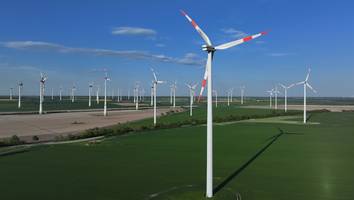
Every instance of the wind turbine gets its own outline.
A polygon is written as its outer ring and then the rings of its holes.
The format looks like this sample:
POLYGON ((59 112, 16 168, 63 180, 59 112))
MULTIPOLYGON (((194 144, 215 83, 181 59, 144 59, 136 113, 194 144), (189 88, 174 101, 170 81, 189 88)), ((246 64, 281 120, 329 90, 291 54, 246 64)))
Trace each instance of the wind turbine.
POLYGON ((234 88, 231 88, 230 91, 230 102, 233 102, 233 92, 234 88))
POLYGON ((23 86, 23 84, 21 80, 18 84, 18 108, 21 108, 21 90, 23 86))
POLYGON ((244 96, 245 86, 241 86, 240 88, 241 92, 241 105, 245 104, 244 103, 244 96))
POLYGON ((137 82, 135 83, 134 94, 134 101, 136 109, 137 111, 139 108, 139 98, 138 100, 139 96, 139 83, 137 82))
POLYGON ((307 87, 311 89, 314 93, 317 93, 316 90, 314 90, 312 86, 308 83, 308 80, 310 75, 311 69, 310 70, 309 68, 308 73, 304 81, 302 81, 295 84, 298 85, 303 85, 304 89, 304 102, 303 119, 303 123, 306 124, 307 119, 306 114, 307 114, 306 112, 307 106, 306 102, 307 98, 306 94, 307 90, 307 87))
POLYGON ((107 74, 107 72, 105 73, 104 82, 104 116, 107 116, 107 81, 110 81, 110 79, 107 74))
POLYGON ((278 89, 278 86, 275 86, 275 90, 274 88, 273 93, 275 97, 275 108, 277 111, 278 107, 278 100, 277 102, 278 98, 278 94, 280 93, 278 89))
POLYGON ((177 107, 176 106, 176 93, 177 85, 177 81, 173 81, 175 82, 172 84, 173 98, 173 108, 177 107))
POLYGON ((45 82, 47 79, 47 77, 42 73, 39 75, 41 76, 40 79, 40 97, 39 110, 39 114, 42 114, 43 112, 43 108, 42 106, 43 102, 44 90, 45 86, 45 82))
POLYGON ((62 101, 62 86, 60 86, 59 91, 59 100, 62 101))
POLYGON ((171 84, 170 87, 170 104, 172 107, 173 103, 173 84, 171 84))
POLYGON ((229 107, 230 105, 230 99, 233 88, 230 88, 227 92, 227 103, 229 107))
POLYGON ((9 91, 10 91, 9 100, 13 100, 13 88, 11 87, 9 91))
POLYGON ((89 101, 89 107, 91 107, 91 96, 93 85, 93 83, 89 83, 89 95, 88 93, 89 101))
POLYGON ((51 99, 53 102, 54 98, 54 89, 52 87, 51 92, 51 99))
POLYGON ((296 85, 294 84, 292 84, 288 86, 286 86, 282 84, 279 85, 284 89, 284 99, 285 105, 284 109, 286 113, 287 111, 287 93, 288 89, 292 88, 292 87, 296 85))
POLYGON ((156 75, 153 69, 151 69, 154 79, 153 81, 153 85, 154 101, 154 112, 153 110, 154 117, 153 115, 154 119, 154 126, 156 126, 156 101, 157 89, 157 85, 160 84, 164 83, 164 81, 158 80, 156 75))
POLYGON ((193 85, 189 84, 187 84, 185 85, 189 88, 190 96, 190 116, 192 116, 193 112, 192 114, 193 110, 192 112, 193 108, 193 102, 195 91, 196 88, 198 84, 193 85))
POLYGON ((269 98, 270 106, 270 110, 272 107, 272 98, 274 90, 275 89, 271 89, 271 90, 265 92, 269 93, 269 98))
POLYGON ((150 91, 151 89, 150 93, 151 91, 150 98, 150 106, 153 106, 153 102, 154 90, 153 82, 152 80, 150 91))
POLYGON ((199 34, 203 39, 206 44, 202 46, 202 49, 208 53, 208 58, 207 60, 205 73, 203 78, 201 91, 199 96, 199 100, 206 85, 208 79, 209 79, 208 84, 207 107, 207 167, 206 190, 206 196, 210 199, 213 195, 213 135, 212 133, 213 129, 212 125, 213 121, 212 112, 212 65, 213 56, 216 50, 224 50, 251 40, 266 34, 267 33, 263 32, 237 40, 217 46, 213 46, 210 40, 206 34, 202 31, 195 21, 190 18, 183 10, 182 13, 193 26, 199 34))
POLYGON ((100 100, 99 102, 99 90, 100 88, 98 84, 96 87, 96 104, 99 104, 100 100))
POLYGON ((75 100, 75 93, 76 87, 74 83, 71 90, 71 97, 72 95, 71 100, 73 104, 75 100))

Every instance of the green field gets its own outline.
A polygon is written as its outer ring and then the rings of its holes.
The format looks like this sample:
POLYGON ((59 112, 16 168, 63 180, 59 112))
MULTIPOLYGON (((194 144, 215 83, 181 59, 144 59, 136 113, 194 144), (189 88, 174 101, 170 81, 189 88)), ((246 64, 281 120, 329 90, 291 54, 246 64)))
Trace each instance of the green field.
MULTIPOLYGON (((205 125, 181 128, 147 131, 107 139, 97 144, 84 143, 33 147, 24 152, 0 157, 1 199, 204 199, 205 171, 205 125)), ((354 113, 315 113, 311 118, 311 122, 319 122, 319 124, 308 125, 285 123, 278 123, 279 117, 273 122, 262 123, 258 121, 243 123, 215 124, 214 129, 214 184, 216 192, 214 199, 233 199, 237 192, 245 199, 354 199, 354 178, 352 170, 354 165, 352 160, 354 136, 354 113)), ((292 121, 285 117, 285 121, 292 121)))

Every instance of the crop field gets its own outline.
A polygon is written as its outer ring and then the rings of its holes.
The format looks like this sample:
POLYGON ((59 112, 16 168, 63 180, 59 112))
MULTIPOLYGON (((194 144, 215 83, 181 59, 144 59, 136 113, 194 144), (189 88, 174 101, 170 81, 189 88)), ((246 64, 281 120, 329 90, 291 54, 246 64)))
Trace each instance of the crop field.
MULTIPOLYGON (((43 104, 44 111, 67 110, 93 109, 103 109, 103 99, 100 100, 100 104, 97 104, 94 98, 92 100, 92 104, 91 109, 88 105, 87 97, 80 97, 73 102, 66 97, 63 97, 63 101, 59 101, 58 96, 53 100, 50 99, 50 97, 46 97, 46 99, 43 104)), ((18 103, 17 99, 13 99, 12 101, 8 100, 0 100, 0 112, 15 112, 34 111, 38 111, 39 107, 39 99, 34 97, 25 97, 22 101, 22 105, 20 109, 18 107, 18 103)), ((107 100, 108 108, 115 108, 128 107, 126 106, 117 105, 116 101, 107 100)))
MULTIPOLYGON (((204 199, 205 184, 206 126, 188 127, 171 129, 153 130, 108 138, 101 141, 70 144, 34 146, 13 154, 0 156, 1 195, 3 199, 38 199, 39 195, 43 199, 193 199, 204 199)), ((354 112, 345 113, 313 113, 309 124, 292 123, 300 120, 301 116, 279 117, 266 121, 258 120, 230 123, 215 123, 214 128, 214 199, 235 199, 238 194, 244 199, 354 199, 354 178, 352 171, 354 165, 352 161, 354 136, 354 112)), ((178 113, 160 120, 169 120, 173 117, 182 118, 185 113, 178 113)), ((255 110, 244 110, 245 114, 259 113, 255 110)))

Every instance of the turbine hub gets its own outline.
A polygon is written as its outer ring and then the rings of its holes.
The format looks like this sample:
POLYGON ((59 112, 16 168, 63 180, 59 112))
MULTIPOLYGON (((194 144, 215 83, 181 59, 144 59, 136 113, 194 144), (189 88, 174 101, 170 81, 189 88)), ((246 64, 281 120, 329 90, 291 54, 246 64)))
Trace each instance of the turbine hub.
POLYGON ((215 52, 216 50, 213 46, 207 45, 202 45, 202 50, 204 51, 211 52, 215 52))

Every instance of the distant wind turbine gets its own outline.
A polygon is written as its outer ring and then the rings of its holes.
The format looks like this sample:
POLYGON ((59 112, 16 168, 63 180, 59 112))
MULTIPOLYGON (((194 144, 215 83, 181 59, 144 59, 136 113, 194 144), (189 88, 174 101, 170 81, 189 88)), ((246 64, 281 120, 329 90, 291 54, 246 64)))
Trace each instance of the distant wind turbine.
POLYGON ((189 89, 190 99, 190 116, 192 116, 193 112, 193 101, 195 93, 195 90, 198 84, 193 84, 195 85, 190 84, 186 84, 186 85, 189 89))
POLYGON ((288 89, 292 88, 292 87, 296 85, 294 84, 292 84, 288 86, 286 86, 282 84, 279 85, 284 89, 284 98, 285 104, 284 111, 287 112, 287 106, 288 108, 287 99, 288 89))
POLYGON ((18 108, 21 108, 21 90, 23 86, 23 84, 21 80, 18 84, 18 108))
POLYGON ((318 93, 313 88, 308 82, 309 77, 311 72, 311 69, 309 69, 306 77, 305 80, 300 82, 296 83, 296 85, 303 85, 304 91, 304 101, 303 118, 303 123, 306 124, 307 118, 307 110, 306 112, 307 106, 306 102, 307 98, 306 94, 307 90, 307 87, 315 93, 318 93))

